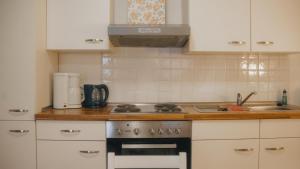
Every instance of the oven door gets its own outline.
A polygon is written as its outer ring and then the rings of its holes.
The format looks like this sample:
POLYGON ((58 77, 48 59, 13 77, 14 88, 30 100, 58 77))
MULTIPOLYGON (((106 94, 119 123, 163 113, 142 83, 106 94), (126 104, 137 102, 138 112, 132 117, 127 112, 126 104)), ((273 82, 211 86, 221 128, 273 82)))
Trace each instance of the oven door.
POLYGON ((108 169, 150 169, 154 168, 163 169, 189 169, 190 163, 190 139, 108 139, 107 144, 108 156, 108 169))

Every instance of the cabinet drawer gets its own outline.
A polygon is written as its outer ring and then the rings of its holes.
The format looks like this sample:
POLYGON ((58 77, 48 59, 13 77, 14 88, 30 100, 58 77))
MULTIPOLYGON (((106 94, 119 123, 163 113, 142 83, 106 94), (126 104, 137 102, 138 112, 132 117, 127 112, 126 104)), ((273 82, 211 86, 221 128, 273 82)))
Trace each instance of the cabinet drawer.
POLYGON ((37 142, 37 168, 40 169, 99 169, 106 169, 106 146, 105 141, 49 141, 41 140, 37 142))
POLYGON ((252 138, 259 138, 259 121, 257 120, 223 120, 225 121, 219 120, 216 120, 212 121, 193 121, 192 130, 192 140, 197 140, 218 139, 233 139, 252 138))
POLYGON ((298 119, 276 119, 272 120, 261 120, 260 129, 260 137, 263 138, 271 138, 290 137, 300 137, 300 120, 298 119))
POLYGON ((37 138, 41 140, 105 140, 105 122, 87 121, 89 122, 83 121, 37 121, 37 138))
POLYGON ((0 105, 0 120, 10 120, 14 121, 21 120, 28 120, 34 121, 34 114, 31 108, 21 109, 17 109, 12 108, 8 108, 13 106, 8 106, 10 105, 4 102, 5 105, 2 106, 1 102, 0 105))

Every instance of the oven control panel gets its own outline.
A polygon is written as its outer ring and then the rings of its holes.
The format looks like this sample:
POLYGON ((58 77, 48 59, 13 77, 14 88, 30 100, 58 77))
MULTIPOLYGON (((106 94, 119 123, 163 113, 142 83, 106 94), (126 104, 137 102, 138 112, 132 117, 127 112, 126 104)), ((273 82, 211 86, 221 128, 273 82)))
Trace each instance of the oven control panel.
POLYGON ((189 138, 191 137, 191 133, 192 123, 189 121, 108 121, 106 124, 106 132, 107 138, 189 138))

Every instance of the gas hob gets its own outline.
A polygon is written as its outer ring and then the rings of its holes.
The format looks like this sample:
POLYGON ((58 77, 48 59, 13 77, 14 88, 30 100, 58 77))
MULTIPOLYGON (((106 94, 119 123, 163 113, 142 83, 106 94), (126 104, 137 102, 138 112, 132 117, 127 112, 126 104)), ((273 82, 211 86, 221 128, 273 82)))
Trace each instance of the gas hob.
POLYGON ((184 109, 180 106, 175 104, 169 103, 163 103, 161 104, 121 104, 114 106, 111 113, 185 113, 184 109))

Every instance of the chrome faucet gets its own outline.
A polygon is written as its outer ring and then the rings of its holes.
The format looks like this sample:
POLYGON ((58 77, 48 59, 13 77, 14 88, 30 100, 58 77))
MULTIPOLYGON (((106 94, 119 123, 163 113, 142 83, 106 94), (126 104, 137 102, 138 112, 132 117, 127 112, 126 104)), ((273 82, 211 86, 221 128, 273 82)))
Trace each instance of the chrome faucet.
POLYGON ((256 95, 258 93, 256 92, 251 92, 243 101, 242 96, 239 92, 237 95, 237 104, 238 106, 242 106, 243 104, 247 102, 247 100, 249 100, 252 95, 256 95))

